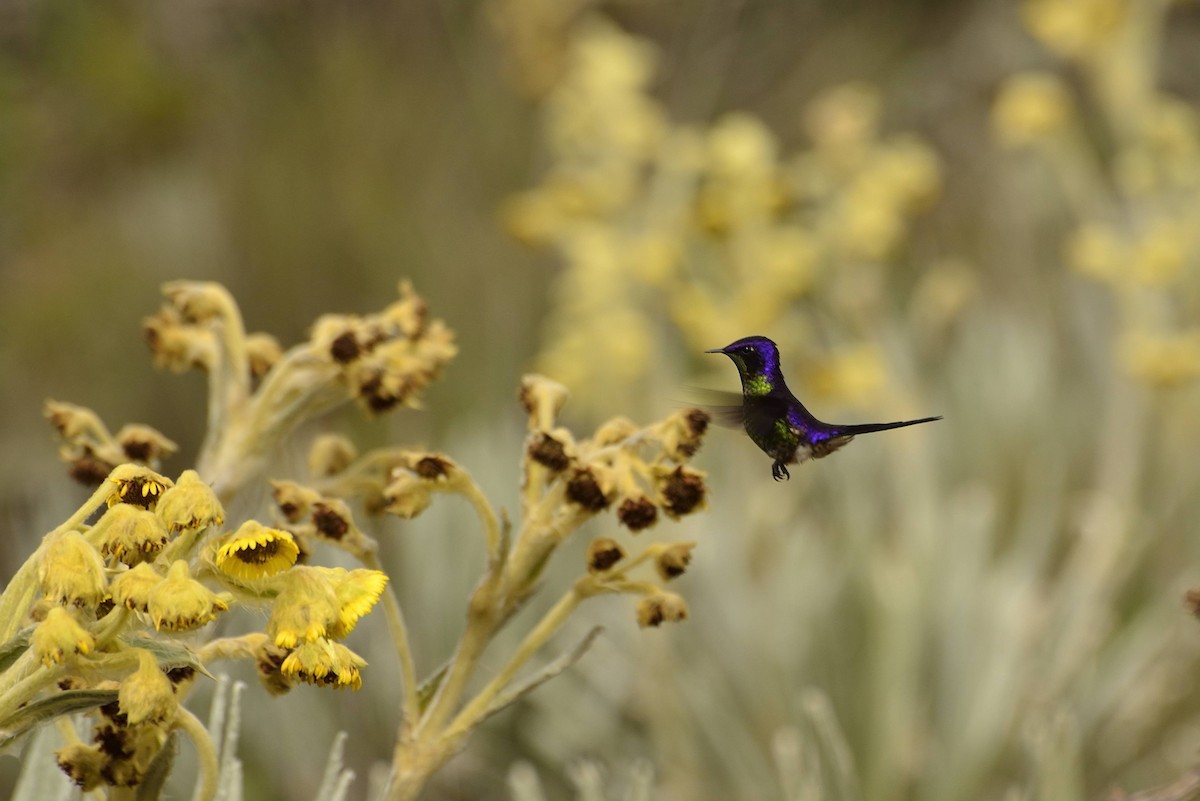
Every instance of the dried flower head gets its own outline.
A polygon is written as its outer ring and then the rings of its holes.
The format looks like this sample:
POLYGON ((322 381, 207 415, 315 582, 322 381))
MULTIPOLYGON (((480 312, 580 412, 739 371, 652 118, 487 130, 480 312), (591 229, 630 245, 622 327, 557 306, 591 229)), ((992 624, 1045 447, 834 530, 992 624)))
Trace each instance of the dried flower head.
POLYGON ((656 477, 661 506, 666 514, 674 520, 704 507, 707 492, 703 473, 687 466, 680 465, 670 471, 659 471, 656 477))
POLYGON ((223 524, 225 517, 223 506, 212 488, 202 480, 196 471, 188 469, 180 475, 177 483, 163 492, 155 511, 171 533, 175 534, 186 531, 196 531, 212 526, 219 526, 223 524))
POLYGON ((255 652, 255 667, 260 681, 271 695, 278 696, 290 691, 294 685, 294 681, 283 674, 281 668, 290 651, 276 645, 268 639, 264 639, 255 652))
POLYGON ((665 420, 662 427, 662 438, 664 453, 673 461, 682 462, 691 458, 699 448, 709 423, 709 415, 702 410, 693 408, 677 412, 665 420))
POLYGON ((217 347, 215 338, 211 330, 197 326, 186 320, 179 310, 171 306, 164 306, 159 311, 143 320, 143 335, 151 350, 157 367, 179 373, 195 368, 207 371, 215 364, 217 357, 217 347))
POLYGON ((102 753, 99 746, 80 743, 73 743, 62 748, 55 752, 57 764, 64 773, 80 788, 86 792, 93 790, 105 782, 102 772, 109 762, 109 757, 102 753))
POLYGON ((278 574, 294 565, 299 555, 299 548, 290 533, 276 529, 265 527, 256 521, 248 520, 235 531, 225 536, 217 547, 214 561, 218 570, 238 581, 251 581, 278 574))
POLYGON ((431 503, 431 490, 428 482, 405 470, 400 469, 394 472, 392 480, 384 490, 385 511, 406 519, 414 518, 426 509, 431 503))
POLYGON ((688 617, 688 608, 683 598, 677 594, 665 591, 659 591, 642 599, 637 606, 637 620, 640 627, 656 627, 665 622, 676 622, 684 620, 688 617))
POLYGON ((695 542, 679 542, 665 547, 658 555, 655 561, 655 567, 660 577, 665 581, 676 578, 684 573, 692 558, 692 551, 695 546, 695 542))
POLYGON ((289 523, 298 524, 310 516, 313 504, 320 501, 321 495, 312 489, 290 481, 272 481, 272 497, 283 518, 289 523))
POLYGON ((638 494, 624 499, 618 508, 617 515, 618 520, 630 530, 635 533, 655 525, 658 518, 658 512, 657 505, 644 495, 638 494))
POLYGON ((156 464, 163 458, 174 454, 179 446, 152 427, 142 424, 128 424, 119 431, 114 438, 128 460, 148 464, 156 464))
POLYGON ((42 591, 45 597, 59 604, 95 608, 106 596, 106 582, 103 562, 100 555, 78 531, 65 531, 49 534, 44 541, 38 573, 42 591))
POLYGON ((616 444, 630 437, 638 431, 637 425, 627 417, 617 416, 602 424, 595 432, 592 438, 593 444, 600 447, 616 444))
POLYGON ((597 538, 590 543, 587 552, 587 568, 589 572, 594 574, 606 571, 625 557, 625 551, 619 543, 610 538, 597 538))
POLYGON ((157 630, 184 631, 201 627, 214 619, 220 613, 228 610, 228 602, 191 577, 187 561, 177 560, 169 567, 167 577, 150 590, 146 608, 157 630))
POLYGON ((574 448, 569 432, 564 429, 556 429, 553 433, 545 431, 540 431, 532 435, 527 450, 531 459, 555 472, 560 472, 570 465, 572 458, 571 452, 574 448))
POLYGON ((39 623, 32 634, 32 648, 39 661, 45 665, 60 664, 76 655, 87 655, 95 646, 95 638, 75 618, 73 614, 64 607, 57 606, 49 609, 44 620, 39 623))
POLYGON ((569 500, 589 512, 596 512, 604 510, 612 503, 615 493, 610 469, 595 465, 574 468, 566 486, 566 495, 569 500))

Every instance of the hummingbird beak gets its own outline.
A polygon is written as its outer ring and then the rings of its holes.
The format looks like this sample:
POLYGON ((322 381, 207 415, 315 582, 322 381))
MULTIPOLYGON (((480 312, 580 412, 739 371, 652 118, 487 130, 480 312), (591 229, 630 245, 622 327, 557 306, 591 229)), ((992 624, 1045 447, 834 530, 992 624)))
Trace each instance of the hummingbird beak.
POLYGON ((711 350, 707 350, 703 352, 710 354, 713 353, 724 353, 724 349, 713 349, 711 350))

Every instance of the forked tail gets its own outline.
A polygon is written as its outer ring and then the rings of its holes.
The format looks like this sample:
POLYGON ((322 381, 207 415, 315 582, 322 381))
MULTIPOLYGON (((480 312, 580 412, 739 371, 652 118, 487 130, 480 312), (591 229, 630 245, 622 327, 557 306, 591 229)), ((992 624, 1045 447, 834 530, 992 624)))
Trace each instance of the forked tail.
POLYGON ((838 426, 839 434, 848 436, 894 429, 943 419, 941 415, 905 421, 882 423, 861 424, 838 426))

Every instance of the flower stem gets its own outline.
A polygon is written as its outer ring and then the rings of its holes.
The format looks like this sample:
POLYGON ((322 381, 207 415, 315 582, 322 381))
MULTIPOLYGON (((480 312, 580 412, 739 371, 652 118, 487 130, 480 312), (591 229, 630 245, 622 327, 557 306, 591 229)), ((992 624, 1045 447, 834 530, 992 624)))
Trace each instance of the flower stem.
MULTIPOLYGON (((402 609, 393 589, 393 583, 389 582, 384 592, 384 608, 389 628, 401 669, 404 696, 403 717, 407 725, 415 725, 420 712, 417 675, 408 632, 402 609)), ((366 567, 383 572, 376 552, 366 552, 360 558, 366 567)))
POLYGON ((196 748, 200 771, 200 784, 195 801, 212 801, 217 792, 219 767, 217 753, 210 735, 201 722, 186 707, 179 707, 174 722, 174 727, 183 730, 192 740, 196 748))

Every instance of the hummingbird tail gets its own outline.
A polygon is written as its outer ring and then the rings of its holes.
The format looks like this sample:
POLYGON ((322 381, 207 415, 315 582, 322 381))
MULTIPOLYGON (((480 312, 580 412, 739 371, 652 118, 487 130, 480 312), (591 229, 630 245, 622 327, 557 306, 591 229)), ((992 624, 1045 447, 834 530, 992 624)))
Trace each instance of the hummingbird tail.
POLYGON ((850 436, 893 429, 935 421, 943 419, 940 415, 918 419, 903 421, 884 423, 862 424, 839 426, 839 434, 850 436))

